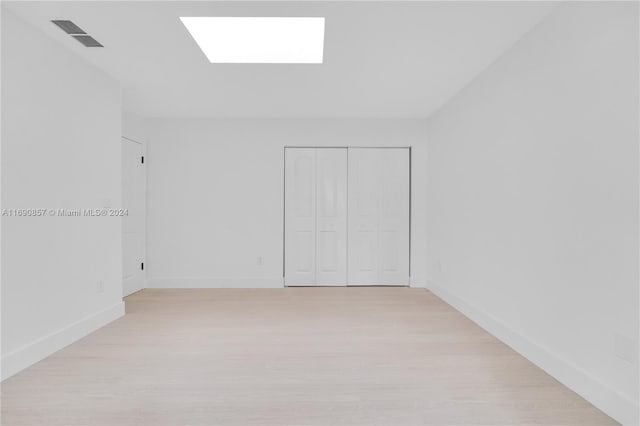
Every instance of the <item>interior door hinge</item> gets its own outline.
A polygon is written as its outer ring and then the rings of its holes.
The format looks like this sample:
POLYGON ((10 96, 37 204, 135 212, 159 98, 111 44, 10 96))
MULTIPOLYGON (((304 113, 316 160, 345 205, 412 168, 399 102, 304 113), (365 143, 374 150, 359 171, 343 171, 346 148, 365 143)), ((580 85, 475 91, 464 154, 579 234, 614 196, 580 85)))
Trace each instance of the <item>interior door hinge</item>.
POLYGON ((141 164, 144 164, 144 156, 141 156, 141 164))
POLYGON ((142 262, 141 265, 141 270, 144 270, 144 262, 142 262))

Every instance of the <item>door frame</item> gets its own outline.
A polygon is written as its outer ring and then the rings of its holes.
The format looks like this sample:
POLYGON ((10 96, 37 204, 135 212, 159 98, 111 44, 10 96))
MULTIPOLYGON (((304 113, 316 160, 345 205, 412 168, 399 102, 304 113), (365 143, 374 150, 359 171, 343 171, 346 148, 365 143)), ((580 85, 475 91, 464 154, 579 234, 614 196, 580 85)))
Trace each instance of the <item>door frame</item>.
MULTIPOLYGON (((121 136, 121 142, 128 142, 140 145, 143 159, 144 157, 143 170, 143 191, 144 195, 143 200, 143 208, 144 212, 142 216, 143 226, 143 241, 142 254, 144 267, 142 270, 142 289, 147 288, 147 275, 148 267, 146 257, 147 259, 147 203, 148 194, 147 189, 147 178, 146 167, 148 163, 147 150, 147 146, 145 142, 125 136, 121 136)), ((123 282, 122 289, 123 298, 135 293, 140 290, 137 290, 124 296, 124 277, 122 277, 123 282)), ((124 208, 123 203, 123 194, 121 194, 121 207, 124 208)), ((123 233, 121 225, 121 237, 123 233)), ((123 187, 123 181, 120 186, 123 187)), ((121 177, 122 175, 122 169, 121 171, 121 177)))
MULTIPOLYGON (((285 273, 286 269, 286 175, 286 150, 299 148, 318 149, 326 148, 341 149, 347 149, 347 174, 348 172, 348 159, 349 149, 408 149, 409 159, 409 217, 409 233, 408 237, 409 243, 409 257, 408 261, 409 283, 406 285, 411 287, 412 253, 412 182, 413 178, 412 173, 412 146, 379 146, 353 145, 328 145, 324 146, 312 145, 303 146, 297 145, 283 145, 283 161, 282 165, 283 177, 283 217, 282 240, 282 270, 283 286, 287 288, 285 273)), ((347 277, 348 275, 348 252, 347 254, 347 277)), ((349 185, 347 180, 347 194, 349 185)))

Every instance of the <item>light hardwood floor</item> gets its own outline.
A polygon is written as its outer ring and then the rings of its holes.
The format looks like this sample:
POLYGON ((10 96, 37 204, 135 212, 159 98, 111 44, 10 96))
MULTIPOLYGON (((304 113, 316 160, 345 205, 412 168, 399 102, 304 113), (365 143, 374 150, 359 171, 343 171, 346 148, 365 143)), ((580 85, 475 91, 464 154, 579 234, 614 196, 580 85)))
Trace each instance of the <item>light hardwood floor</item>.
POLYGON ((125 299, 127 315, 9 379, 2 385, 2 425, 404 425, 485 424, 608 425, 617 423, 426 290, 384 287, 380 288, 331 288, 144 290, 125 299))

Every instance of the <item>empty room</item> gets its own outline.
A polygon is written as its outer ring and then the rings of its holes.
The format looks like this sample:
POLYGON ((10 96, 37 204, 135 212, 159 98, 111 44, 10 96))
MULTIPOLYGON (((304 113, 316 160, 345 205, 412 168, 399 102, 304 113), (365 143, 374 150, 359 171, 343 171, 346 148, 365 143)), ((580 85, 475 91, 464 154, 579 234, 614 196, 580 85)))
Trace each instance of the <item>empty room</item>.
POLYGON ((640 4, 636 1, 1 1, 1 424, 9 426, 406 425, 639 425, 640 177, 640 4))

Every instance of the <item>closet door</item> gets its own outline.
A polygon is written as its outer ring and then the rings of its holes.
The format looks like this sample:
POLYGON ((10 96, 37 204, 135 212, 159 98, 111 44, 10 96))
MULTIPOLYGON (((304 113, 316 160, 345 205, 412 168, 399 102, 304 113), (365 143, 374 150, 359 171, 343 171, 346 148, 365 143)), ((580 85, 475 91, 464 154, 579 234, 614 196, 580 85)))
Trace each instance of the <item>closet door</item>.
POLYGON ((378 283, 378 265, 379 259, 378 240, 378 216, 379 192, 377 163, 378 159, 377 150, 359 148, 349 150, 349 192, 348 196, 349 212, 349 285, 370 285, 378 283))
POLYGON ((347 148, 285 148, 285 284, 291 286, 299 285, 310 286, 314 285, 337 286, 344 286, 347 282, 347 148))
POLYGON ((345 286, 347 282, 347 148, 316 148, 316 155, 316 255, 316 285, 345 286))
POLYGON ((409 237, 410 201, 410 184, 409 149, 379 149, 380 196, 379 213, 379 250, 380 254, 379 273, 379 283, 383 285, 409 285, 409 252, 410 242, 409 237))
POLYGON ((307 148, 286 148, 285 153, 285 285, 315 285, 316 257, 316 150, 307 148))
POLYGON ((348 196, 349 214, 349 285, 408 285, 409 281, 409 150, 404 148, 355 148, 349 150, 349 192, 348 196))

